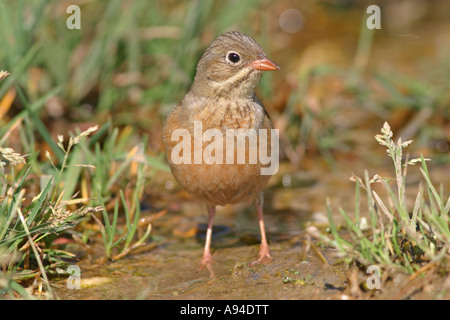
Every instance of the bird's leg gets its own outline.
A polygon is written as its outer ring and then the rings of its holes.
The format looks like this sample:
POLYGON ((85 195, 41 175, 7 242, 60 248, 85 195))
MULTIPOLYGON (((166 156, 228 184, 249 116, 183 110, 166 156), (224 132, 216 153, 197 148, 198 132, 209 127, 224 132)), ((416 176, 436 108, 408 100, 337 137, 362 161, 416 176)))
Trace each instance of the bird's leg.
POLYGON ((203 256, 201 262, 201 269, 206 265, 211 263, 213 260, 210 250, 212 233, 213 221, 213 219, 215 215, 216 210, 214 205, 212 205, 207 207, 208 213, 208 225, 206 234, 206 238, 203 256))
POLYGON ((264 260, 268 259, 272 259, 267 241, 265 230, 263 215, 263 194, 261 193, 259 197, 256 199, 255 204, 257 210, 260 229, 261 235, 261 241, 260 250, 259 254, 258 259, 252 262, 251 265, 261 262, 264 260))

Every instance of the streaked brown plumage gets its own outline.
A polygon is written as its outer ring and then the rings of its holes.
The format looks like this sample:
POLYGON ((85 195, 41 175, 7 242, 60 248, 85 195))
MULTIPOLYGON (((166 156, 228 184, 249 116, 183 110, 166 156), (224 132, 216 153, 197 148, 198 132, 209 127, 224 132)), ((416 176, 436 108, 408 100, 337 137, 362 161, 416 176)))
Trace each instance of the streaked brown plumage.
MULTIPOLYGON (((261 233, 261 244, 258 262, 266 258, 271 258, 265 234, 262 210, 262 191, 271 176, 261 174, 262 163, 250 164, 226 164, 208 163, 194 164, 194 155, 191 153, 191 163, 175 164, 171 157, 172 150, 180 141, 170 139, 175 129, 186 129, 191 135, 191 146, 194 146, 194 121, 201 121, 203 133, 209 129, 217 129, 225 136, 226 129, 272 129, 271 122, 264 108, 255 96, 254 89, 261 77, 263 71, 275 70, 279 68, 266 57, 261 47, 250 37, 238 32, 228 32, 221 35, 211 43, 199 62, 194 82, 190 90, 166 120, 163 136, 169 162, 173 175, 186 191, 205 203, 208 209, 209 219, 205 248, 202 260, 202 267, 212 261, 210 250, 212 223, 215 212, 215 206, 255 201, 259 217, 261 233)), ((246 156, 258 151, 246 145, 246 156)), ((202 141, 202 152, 210 142, 202 141)), ((225 158, 225 140, 223 146, 223 153, 225 158)), ((267 145, 270 154, 270 138, 267 145)))

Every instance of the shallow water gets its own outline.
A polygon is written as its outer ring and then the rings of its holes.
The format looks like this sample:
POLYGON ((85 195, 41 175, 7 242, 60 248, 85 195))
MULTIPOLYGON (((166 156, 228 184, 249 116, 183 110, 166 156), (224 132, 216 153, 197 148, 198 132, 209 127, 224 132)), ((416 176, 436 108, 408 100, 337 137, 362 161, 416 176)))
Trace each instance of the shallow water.
MULTIPOLYGON (((259 230, 254 207, 234 206, 219 208, 214 224, 212 248, 215 262, 211 266, 211 271, 206 268, 199 270, 204 241, 204 224, 207 219, 200 204, 187 200, 177 200, 180 204, 179 210, 170 212, 153 224, 152 234, 158 237, 158 241, 150 243, 149 249, 140 249, 141 253, 136 253, 114 262, 96 263, 95 255, 90 258, 82 258, 78 265, 81 271, 81 286, 80 290, 67 288, 66 279, 56 282, 57 297, 61 299, 280 299, 323 298, 335 295, 347 286, 345 273, 347 269, 343 263, 334 264, 339 260, 335 250, 323 247, 304 230, 308 225, 320 228, 326 225, 326 218, 322 212, 314 210, 317 192, 320 188, 309 173, 304 181, 294 181, 296 188, 282 188, 274 186, 266 192, 265 219, 271 253, 273 260, 250 267, 250 263, 257 257, 259 246, 259 230)), ((101 244, 91 244, 97 251, 101 252, 101 244)))
POLYGON ((102 266, 79 264, 81 271, 81 290, 64 288, 66 279, 56 283, 62 287, 56 290, 58 298, 63 299, 278 299, 323 298, 336 294, 347 286, 346 268, 342 264, 334 265, 336 258, 331 250, 320 251, 323 258, 313 251, 305 254, 305 246, 300 236, 294 239, 271 243, 271 252, 274 259, 270 263, 257 265, 250 267, 249 263, 255 258, 258 252, 258 245, 241 245, 217 249, 213 255, 216 262, 211 266, 214 278, 207 269, 199 270, 202 248, 201 244, 189 242, 182 244, 177 243, 156 249, 148 253, 125 258, 102 266))
MULTIPOLYGON (((304 175, 305 179, 293 178, 293 188, 283 187, 278 183, 282 177, 275 177, 266 193, 265 219, 269 244, 273 260, 253 266, 249 265, 257 256, 259 248, 259 234, 256 213, 253 207, 238 206, 220 207, 216 216, 213 233, 212 252, 215 263, 208 269, 199 270, 204 242, 204 229, 207 217, 200 204, 185 197, 184 193, 173 192, 173 197, 160 201, 172 203, 165 206, 174 208, 153 223, 152 234, 154 238, 145 246, 117 261, 101 262, 102 250, 101 241, 90 244, 91 257, 81 248, 78 255, 81 259, 78 264, 81 271, 80 289, 67 289, 67 278, 55 282, 57 299, 273 299, 343 299, 349 297, 349 292, 355 291, 350 282, 352 276, 357 278, 361 284, 369 277, 361 271, 356 271, 341 261, 336 250, 326 247, 317 234, 318 230, 326 234, 327 223, 324 200, 329 194, 337 225, 341 220, 336 209, 339 204, 350 212, 353 199, 354 186, 345 175, 329 174, 317 180, 314 175, 320 175, 319 171, 311 171, 304 175)), ((407 275, 392 273, 392 289, 377 293, 379 298, 395 298, 402 297, 415 287, 411 284, 403 289, 398 286, 398 282, 405 283, 407 275)), ((421 298, 431 298, 437 292, 446 297, 445 288, 434 287, 421 298)), ((432 172, 432 176, 443 177, 450 172, 442 167, 432 172)), ((415 173, 410 172, 411 181, 416 184, 415 173)), ((362 298, 364 293, 358 291, 362 298)))

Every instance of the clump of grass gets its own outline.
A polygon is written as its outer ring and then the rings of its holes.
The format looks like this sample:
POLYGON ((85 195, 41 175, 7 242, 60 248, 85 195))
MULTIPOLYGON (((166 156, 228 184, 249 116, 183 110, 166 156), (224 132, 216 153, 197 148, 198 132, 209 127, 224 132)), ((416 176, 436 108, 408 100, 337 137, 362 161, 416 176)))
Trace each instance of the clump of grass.
MULTIPOLYGON (((105 248, 105 257, 109 259, 120 259, 145 243, 151 233, 151 224, 147 223, 146 230, 141 235, 138 226, 140 218, 140 204, 146 179, 152 178, 158 170, 169 170, 162 160, 145 154, 146 138, 130 151, 127 147, 134 143, 133 131, 127 126, 121 133, 108 122, 99 128, 95 126, 66 139, 60 134, 54 142, 49 132, 32 112, 36 106, 41 106, 48 96, 32 104, 28 103, 26 97, 23 93, 20 97, 27 109, 7 124, 8 128, 0 133, 0 268, 0 288, 10 295, 29 299, 36 291, 41 294, 44 290, 49 298, 54 297, 50 285, 51 275, 65 275, 69 261, 73 261, 75 255, 67 251, 56 249, 51 244, 61 232, 78 233, 74 228, 80 221, 91 216, 100 224, 105 248), (24 150, 28 155, 22 155, 11 148, 1 147, 15 129, 19 131, 24 150), (42 160, 39 157, 41 145, 35 140, 35 133, 38 129, 49 147, 42 160), (118 226, 119 204, 121 204, 125 215, 125 227, 118 226), (39 194, 31 199, 27 190, 40 184, 39 194), (115 201, 114 214, 111 222, 108 212, 115 201), (94 215, 102 210, 103 220, 94 215)), ((89 230, 85 228, 81 241, 88 241, 89 230)))
MULTIPOLYGON (((133 250, 144 244, 149 237, 151 232, 152 225, 149 223, 144 234, 136 241, 132 242, 136 235, 138 224, 140 217, 140 196, 142 193, 144 185, 144 165, 140 164, 138 169, 136 186, 132 196, 131 205, 128 205, 122 190, 120 190, 120 197, 124 211, 126 221, 124 230, 122 233, 117 226, 119 209, 119 202, 117 198, 115 202, 112 221, 111 220, 108 215, 106 205, 102 200, 103 214, 103 222, 94 215, 93 217, 100 227, 105 251, 105 258, 113 260, 119 259, 125 256, 133 250), (114 254, 113 249, 117 249, 118 253, 114 254), (118 238, 115 235, 120 234, 118 238)), ((97 188, 98 199, 102 199, 100 192, 97 188)))
MULTIPOLYGON (((140 235, 139 222, 141 218, 141 201, 146 183, 160 170, 168 171, 169 169, 162 159, 146 155, 147 138, 145 137, 129 150, 129 146, 134 144, 136 140, 133 136, 133 129, 129 127, 124 128, 121 132, 116 128, 111 129, 111 123, 106 123, 97 134, 105 135, 101 141, 94 135, 90 141, 81 141, 78 151, 88 165, 81 172, 80 167, 72 167, 70 174, 66 180, 73 181, 66 184, 66 188, 73 189, 79 184, 81 188, 81 198, 91 206, 103 208, 102 216, 91 215, 99 226, 102 237, 104 249, 104 260, 116 260, 125 256, 135 249, 145 244, 149 238, 151 230, 151 223, 145 224, 145 231, 140 235), (119 218, 121 214, 125 219, 124 223, 120 223, 119 218)), ((89 228, 84 232, 91 232, 89 228)), ((88 237, 82 236, 87 241, 88 237)), ((159 217, 158 213, 154 217, 159 217)))
MULTIPOLYGON (((53 275, 63 273, 68 264, 67 260, 75 258, 73 254, 65 251, 52 248, 51 244, 58 234, 72 228, 78 224, 84 216, 90 213, 101 211, 102 207, 92 207, 82 206, 77 209, 69 208, 68 203, 62 200, 64 190, 60 184, 71 149, 85 137, 98 128, 94 127, 70 139, 69 146, 65 150, 60 137, 58 145, 64 153, 64 160, 60 170, 56 170, 48 177, 39 194, 31 199, 27 195, 27 189, 29 185, 31 166, 27 164, 26 157, 9 148, 0 147, 0 268, 3 280, 1 284, 5 285, 5 292, 14 292, 23 296, 14 281, 25 285, 29 279, 34 280, 30 290, 38 289, 42 293, 44 284, 49 297, 53 297, 48 275, 53 275), (21 168, 16 172, 17 166, 21 168)), ((51 157, 48 153, 48 157, 51 162, 51 157)))
POLYGON ((393 133, 386 121, 380 134, 375 137, 380 144, 386 147, 387 153, 392 160, 394 165, 395 179, 386 178, 376 175, 371 179, 366 169, 363 179, 355 175, 351 179, 356 183, 355 198, 355 210, 353 220, 344 209, 339 208, 339 212, 345 221, 345 226, 351 239, 346 240, 338 231, 333 219, 329 201, 327 199, 328 214, 332 239, 327 238, 328 243, 335 247, 349 259, 367 266, 374 264, 390 267, 413 273, 430 263, 446 263, 450 257, 450 223, 449 219, 450 203, 450 197, 444 198, 442 187, 439 193, 431 180, 426 163, 427 159, 422 157, 411 160, 403 156, 403 151, 412 141, 403 142, 399 138, 396 144, 392 139, 393 133), (420 184, 412 208, 408 208, 406 197, 406 186, 407 168, 418 163, 422 164, 420 170, 423 180, 420 184), (367 209, 369 213, 370 221, 360 215, 361 209, 360 188, 366 192, 367 198, 367 209), (381 183, 386 194, 386 198, 382 198, 371 186, 375 183, 381 183), (392 188, 389 181, 395 181, 396 189, 392 188))

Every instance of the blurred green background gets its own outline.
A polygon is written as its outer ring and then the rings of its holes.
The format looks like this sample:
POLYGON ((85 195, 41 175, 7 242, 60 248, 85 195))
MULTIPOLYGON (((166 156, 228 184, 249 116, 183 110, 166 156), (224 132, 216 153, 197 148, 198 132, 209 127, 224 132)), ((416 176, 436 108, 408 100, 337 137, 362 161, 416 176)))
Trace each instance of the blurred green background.
MULTIPOLYGON (((161 153, 161 127, 163 118, 189 89, 198 60, 206 47, 219 33, 237 29, 254 37, 281 68, 280 72, 265 74, 258 93, 282 134, 283 157, 295 166, 308 166, 308 159, 318 155, 332 168, 337 168, 336 158, 343 154, 358 157, 367 142, 364 137, 370 138, 386 120, 406 138, 419 138, 421 148, 428 148, 437 153, 442 161, 448 162, 449 124, 449 77, 450 71, 448 6, 445 1, 257 1, 35 1, 0 1, 0 67, 12 74, 0 84, 0 97, 9 96, 0 109, 0 138, 4 136, 18 114, 33 120, 28 122, 38 143, 43 139, 47 148, 46 132, 53 137, 93 123, 102 124, 109 122, 115 127, 130 126, 136 136, 149 135, 149 153, 161 153), (365 28, 367 6, 377 3, 381 9, 381 29, 371 31, 365 28), (68 30, 65 23, 71 14, 65 11, 73 3, 81 8, 81 29, 68 30), (37 123, 37 117, 44 126, 37 123)), ((22 152, 18 134, 10 134, 8 145, 22 152)))

